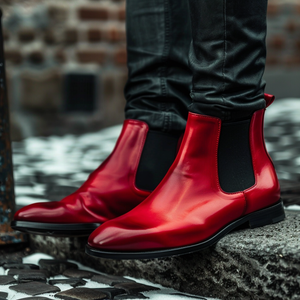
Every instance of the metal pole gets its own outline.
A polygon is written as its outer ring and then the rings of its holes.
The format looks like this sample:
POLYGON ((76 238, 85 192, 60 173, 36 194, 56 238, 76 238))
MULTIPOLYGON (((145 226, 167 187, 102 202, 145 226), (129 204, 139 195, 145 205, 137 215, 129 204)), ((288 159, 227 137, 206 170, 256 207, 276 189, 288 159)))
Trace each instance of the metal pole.
POLYGON ((13 173, 12 156, 10 135, 9 112, 6 81, 5 70, 4 50, 3 45, 2 18, 2 12, 0 9, 0 245, 24 242, 26 239, 26 235, 13 231, 10 226, 15 210, 15 205, 14 184, 13 173))

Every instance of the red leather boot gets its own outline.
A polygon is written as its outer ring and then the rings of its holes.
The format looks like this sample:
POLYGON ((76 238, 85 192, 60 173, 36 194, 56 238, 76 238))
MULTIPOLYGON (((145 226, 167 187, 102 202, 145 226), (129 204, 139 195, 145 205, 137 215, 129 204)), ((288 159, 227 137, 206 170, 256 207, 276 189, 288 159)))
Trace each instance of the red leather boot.
MULTIPOLYGON (((136 259, 153 258, 184 254, 200 250, 213 245, 225 235, 242 224, 247 223, 253 228, 281 221, 285 216, 283 206, 280 199, 280 190, 278 181, 273 165, 265 147, 263 131, 264 108, 254 113, 249 123, 248 132, 249 136, 250 158, 252 165, 253 183, 245 189, 233 192, 225 192, 220 185, 219 152, 221 131, 223 127, 220 119, 212 117, 190 113, 182 143, 175 161, 160 184, 147 199, 128 213, 106 223, 98 228, 90 235, 86 249, 87 253, 94 256, 117 259, 136 259)), ((267 107, 273 102, 274 96, 266 95, 267 107)), ((224 185, 230 188, 225 179, 224 185)))
POLYGON ((15 214, 14 219, 11 225, 14 229, 27 232, 49 235, 85 235, 89 234, 101 224, 109 220, 117 217, 129 211, 144 200, 151 192, 154 188, 153 183, 162 179, 175 158, 178 146, 178 137, 158 132, 150 132, 146 123, 136 120, 125 120, 123 129, 114 149, 110 156, 90 175, 88 179, 77 191, 58 202, 38 203, 32 204, 21 209, 15 214), (169 147, 172 153, 165 153, 164 157, 160 149, 155 148, 164 161, 166 155, 169 162, 161 170, 161 166, 155 166, 155 168, 160 170, 161 178, 150 178, 144 183, 143 178, 149 174, 146 163, 148 158, 154 150, 151 144, 156 144, 160 141, 159 147, 163 147, 167 152, 169 147), (142 159, 146 166, 141 167, 142 159))

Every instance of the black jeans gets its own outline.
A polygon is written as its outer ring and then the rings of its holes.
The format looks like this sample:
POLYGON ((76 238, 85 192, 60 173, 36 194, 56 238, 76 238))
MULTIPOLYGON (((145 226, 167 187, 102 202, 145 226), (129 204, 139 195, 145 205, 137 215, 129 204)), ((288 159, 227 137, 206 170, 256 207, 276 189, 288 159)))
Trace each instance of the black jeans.
POLYGON ((184 130, 188 111, 209 115, 232 121, 247 118, 255 111, 265 107, 265 102, 263 97, 265 84, 262 79, 265 64, 266 48, 265 44, 267 0, 254 0, 248 1, 226 0, 127 0, 127 33, 128 71, 129 77, 125 89, 125 95, 127 102, 125 112, 126 118, 143 120, 149 124, 150 128, 169 132, 180 131, 184 130))

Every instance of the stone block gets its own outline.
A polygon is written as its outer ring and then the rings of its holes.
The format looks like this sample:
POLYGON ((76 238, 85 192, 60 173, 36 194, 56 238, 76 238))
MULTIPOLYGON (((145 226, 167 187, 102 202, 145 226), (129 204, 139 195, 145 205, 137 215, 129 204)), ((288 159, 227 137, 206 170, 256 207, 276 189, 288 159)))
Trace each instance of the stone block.
POLYGON ((83 252, 87 240, 83 238, 66 239, 38 236, 32 236, 32 246, 37 250, 62 258, 74 259, 110 274, 131 276, 135 278, 143 278, 180 291, 201 296, 228 299, 259 300, 277 299, 288 300, 300 300, 300 246, 299 242, 300 232, 300 214, 288 213, 285 221, 276 224, 254 229, 241 229, 229 234, 218 242, 214 247, 192 254, 161 259, 143 260, 118 260, 102 259, 88 256, 83 252))

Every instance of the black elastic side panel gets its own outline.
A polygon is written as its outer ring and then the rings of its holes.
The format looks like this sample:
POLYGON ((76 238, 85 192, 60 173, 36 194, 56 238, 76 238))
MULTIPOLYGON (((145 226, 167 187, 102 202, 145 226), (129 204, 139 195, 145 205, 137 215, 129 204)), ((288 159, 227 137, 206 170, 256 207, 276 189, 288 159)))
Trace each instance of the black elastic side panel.
POLYGON ((139 165, 136 176, 136 184, 137 188, 144 190, 153 191, 163 178, 167 172, 174 160, 176 156, 177 149, 179 137, 178 135, 150 130, 148 133, 141 157, 139 165))
POLYGON ((226 123, 222 123, 218 152, 218 163, 219 179, 221 187, 225 192, 235 192, 242 191, 254 185, 255 181, 250 148, 249 137, 249 129, 251 120, 245 120, 245 121, 226 123))

